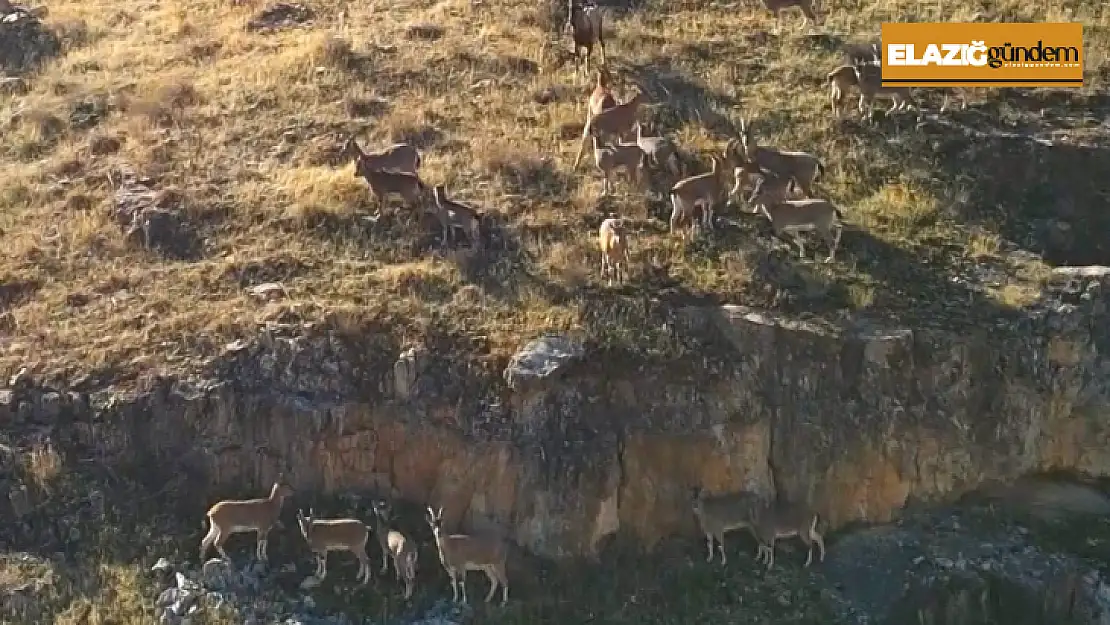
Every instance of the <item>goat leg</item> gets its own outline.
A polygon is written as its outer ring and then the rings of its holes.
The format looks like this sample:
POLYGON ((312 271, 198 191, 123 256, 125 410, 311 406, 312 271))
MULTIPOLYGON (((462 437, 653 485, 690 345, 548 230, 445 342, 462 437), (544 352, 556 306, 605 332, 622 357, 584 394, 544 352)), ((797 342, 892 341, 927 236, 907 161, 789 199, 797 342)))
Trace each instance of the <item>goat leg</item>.
POLYGON ((805 249, 804 244, 800 235, 796 232, 792 232, 791 234, 794 241, 797 245, 799 249, 799 255, 801 258, 805 258, 805 249))

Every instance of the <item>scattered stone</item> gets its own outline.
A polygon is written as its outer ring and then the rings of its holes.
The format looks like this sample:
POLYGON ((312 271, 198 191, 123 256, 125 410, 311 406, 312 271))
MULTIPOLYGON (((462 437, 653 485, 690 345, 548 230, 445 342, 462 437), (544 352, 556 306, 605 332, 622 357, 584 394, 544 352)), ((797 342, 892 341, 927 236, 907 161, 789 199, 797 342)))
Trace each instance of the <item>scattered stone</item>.
POLYGON ((206 587, 218 590, 224 590, 229 588, 233 585, 235 573, 228 562, 219 558, 213 558, 206 561, 202 568, 202 579, 206 587))
POLYGON ((443 37, 445 30, 441 27, 437 25, 429 23, 415 23, 407 26, 405 33, 407 39, 417 39, 431 41, 437 40, 443 37))
POLYGON ((32 505, 28 488, 25 484, 20 483, 11 487, 8 493, 8 497, 13 516, 17 519, 21 519, 32 511, 32 505))
POLYGON ((288 296, 286 289, 282 284, 274 282, 268 282, 248 288, 248 292, 253 296, 264 301, 275 301, 288 296))
POLYGON ((304 579, 301 583, 299 587, 306 590, 311 589, 316 587, 320 585, 320 580, 314 576, 309 576, 304 579))
POLYGON ((421 347, 413 346, 403 352, 395 363, 393 370, 394 393, 397 398, 404 400, 410 399, 415 393, 417 379, 427 365, 426 351, 421 347))
POLYGON ((28 85, 23 79, 16 77, 0 77, 0 94, 12 95, 25 93, 28 89, 28 85))
POLYGON ((268 7, 248 22, 247 30, 252 32, 265 31, 270 31, 287 28, 291 28, 308 25, 314 18, 314 12, 305 5, 298 3, 288 3, 280 2, 268 7))
MULTIPOLYGON (((168 625, 184 625, 201 622, 212 622, 211 617, 218 611, 222 622, 230 615, 230 622, 293 625, 353 625, 356 621, 343 614, 334 615, 322 614, 315 601, 308 595, 290 596, 273 580, 265 577, 267 568, 264 563, 253 561, 238 570, 230 563, 218 558, 208 559, 199 571, 186 565, 175 573, 173 581, 154 598, 156 623, 168 625)), ((458 609, 448 602, 440 601, 423 615, 416 615, 412 621, 429 625, 456 625, 458 609)), ((176 567, 168 558, 160 558, 151 571, 166 571, 176 567)), ((303 581, 302 588, 318 587, 319 581, 313 575, 303 581)))
POLYGON ((163 205, 173 198, 172 194, 162 194, 154 189, 152 181, 128 173, 116 193, 113 215, 118 224, 126 228, 126 239, 149 250, 156 251, 170 258, 183 259, 195 258, 199 254, 200 242, 180 207, 167 208, 163 205))
POLYGON ((504 373, 504 377, 510 388, 518 390, 528 383, 545 380, 563 371, 584 356, 584 348, 581 343, 563 335, 545 335, 530 342, 512 358, 504 373))
POLYGON ((106 102, 101 100, 84 100, 75 104, 69 115, 69 124, 72 128, 82 130, 92 128, 98 125, 108 112, 108 108, 106 102))
POLYGON ((138 214, 126 232, 127 240, 136 243, 149 250, 159 252, 168 257, 186 259, 194 257, 198 243, 183 216, 179 212, 156 208, 152 208, 138 214))

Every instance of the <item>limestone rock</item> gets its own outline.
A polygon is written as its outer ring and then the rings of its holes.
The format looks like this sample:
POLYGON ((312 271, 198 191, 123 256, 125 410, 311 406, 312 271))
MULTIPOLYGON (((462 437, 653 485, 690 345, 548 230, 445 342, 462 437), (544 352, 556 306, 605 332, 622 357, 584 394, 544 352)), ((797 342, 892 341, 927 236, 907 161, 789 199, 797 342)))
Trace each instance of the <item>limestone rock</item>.
POLYGON ((580 343, 568 337, 559 335, 545 335, 528 343, 512 358, 504 373, 504 377, 510 389, 519 390, 530 384, 552 378, 583 357, 584 349, 580 343))
POLYGON ((421 347, 413 346, 403 351, 393 366, 393 372, 394 396, 402 400, 411 399, 415 393, 418 376, 422 373, 427 364, 427 352, 421 347))
POLYGON ((823 573, 842 593, 841 611, 856 623, 903 623, 921 619, 926 622, 981 621, 988 604, 1004 598, 1003 610, 1041 612, 1045 622, 1074 622, 1101 623, 1110 617, 1110 611, 1099 595, 1103 586, 1098 573, 1069 557, 1044 552, 1028 544, 1024 533, 1013 527, 1001 526, 986 536, 965 529, 974 522, 968 518, 925 515, 894 526, 877 527, 849 534, 828 552, 823 573))
POLYGON ((250 287, 248 291, 252 296, 262 301, 274 301, 286 297, 287 293, 285 288, 282 284, 274 282, 267 282, 250 287))
POLYGON ((583 347, 566 337, 543 336, 522 349, 504 372, 505 386, 478 387, 443 362, 412 355, 396 361, 397 346, 383 342, 354 346, 298 323, 278 324, 213 361, 202 380, 163 379, 131 394, 104 392, 78 402, 65 392, 44 403, 50 392, 26 376, 6 401, 8 413, 29 412, 14 421, 39 427, 46 413, 58 410, 51 437, 103 461, 182 467, 195 477, 195 489, 265 489, 280 466, 297 466, 293 487, 300 492, 388 492, 415 504, 443 506, 449 530, 499 525, 524 549, 550 558, 595 554, 606 536, 619 531, 647 547, 674 534, 694 534, 688 494, 694 484, 717 493, 746 489, 812 504, 832 529, 854 521, 881 522, 897 518, 909 502, 943 502, 992 483, 1014 483, 1020 476, 1057 470, 1110 477, 1110 270, 1077 267, 1058 272, 1043 305, 997 325, 954 330, 912 327, 872 318, 835 328, 743 307, 701 307, 684 312, 683 332, 706 333, 726 355, 708 364, 701 354, 660 365, 595 363, 583 358, 583 347), (464 428, 451 416, 479 410, 483 416, 464 428), (382 401, 388 397, 419 397, 419 402, 382 401), (438 395, 437 388, 454 388, 458 393, 438 395))

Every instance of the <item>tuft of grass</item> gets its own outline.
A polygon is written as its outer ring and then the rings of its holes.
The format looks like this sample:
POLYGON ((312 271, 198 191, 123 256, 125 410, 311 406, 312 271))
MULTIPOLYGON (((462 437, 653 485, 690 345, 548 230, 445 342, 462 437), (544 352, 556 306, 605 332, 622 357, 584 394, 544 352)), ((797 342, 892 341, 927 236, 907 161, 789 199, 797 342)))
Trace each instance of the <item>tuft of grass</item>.
POLYGON ((53 485, 63 473, 63 459, 51 442, 36 443, 26 455, 25 465, 25 473, 30 482, 41 491, 48 493, 52 490, 53 485))

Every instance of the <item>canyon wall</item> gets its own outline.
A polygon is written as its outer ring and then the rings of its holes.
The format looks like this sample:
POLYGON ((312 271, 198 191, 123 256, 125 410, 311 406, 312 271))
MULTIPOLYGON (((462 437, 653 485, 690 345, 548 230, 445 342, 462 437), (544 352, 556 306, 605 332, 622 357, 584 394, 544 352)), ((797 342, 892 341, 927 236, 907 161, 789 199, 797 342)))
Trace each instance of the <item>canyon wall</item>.
POLYGON ((53 391, 21 375, 0 396, 0 420, 14 427, 37 429, 74 453, 191 476, 205 494, 261 491, 283 470, 297 490, 320 492, 369 490, 417 503, 443 506, 447 524, 467 529, 492 524, 508 530, 521 546, 546 557, 593 555, 605 537, 620 531, 648 546, 670 535, 694 531, 688 495, 693 484, 718 493, 742 488, 812 503, 834 528, 852 521, 889 521, 907 502, 944 500, 991 482, 1054 469, 1110 476, 1110 269, 1059 270, 1042 303, 995 326, 966 332, 871 325, 858 321, 839 328, 819 327, 737 307, 687 308, 676 330, 715 338, 730 354, 724 362, 691 356, 682 362, 640 367, 597 362, 588 351, 560 336, 537 340, 511 365, 502 385, 446 400, 434 355, 416 349, 405 352, 387 374, 368 375, 366 362, 334 336, 276 327, 254 342, 232 345, 205 378, 153 378, 137 391, 53 391))

